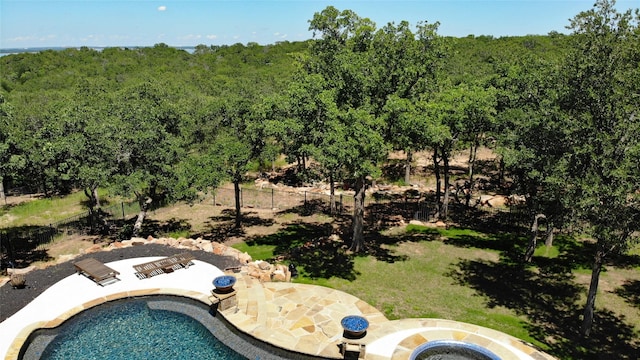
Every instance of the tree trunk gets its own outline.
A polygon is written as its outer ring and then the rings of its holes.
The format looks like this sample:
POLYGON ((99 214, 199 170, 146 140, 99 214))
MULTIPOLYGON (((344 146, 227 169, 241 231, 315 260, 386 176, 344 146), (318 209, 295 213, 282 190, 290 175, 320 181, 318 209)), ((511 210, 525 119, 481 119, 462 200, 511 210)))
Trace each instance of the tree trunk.
POLYGON ((92 212, 95 205, 94 204, 94 200, 92 196, 92 194, 89 188, 85 187, 83 190, 85 195, 88 199, 88 203, 89 211, 92 212))
POLYGON ((301 172, 302 170, 302 162, 301 157, 300 155, 296 155, 297 169, 298 172, 301 172))
POLYGON ((503 157, 501 155, 499 162, 499 184, 503 185, 505 182, 505 165, 503 157))
POLYGON ((411 181, 410 177, 411 173, 411 167, 413 154, 410 150, 408 151, 407 152, 405 168, 405 185, 409 185, 411 181))
POLYGON ((100 206, 99 198, 98 194, 97 187, 85 187, 84 189, 84 193, 87 197, 89 201, 89 209, 92 213, 94 208, 99 208, 100 206))
POLYGON ((472 197, 472 193, 474 186, 473 180, 468 182, 465 182, 465 187, 463 191, 464 192, 465 200, 465 205, 468 209, 470 206, 471 199, 472 197))
POLYGON ((0 176, 0 200, 6 200, 6 197, 4 187, 4 180, 3 176, 0 176))
POLYGON ((365 192, 366 188, 364 178, 361 176, 356 179, 355 185, 355 189, 353 221, 353 235, 350 250, 357 253, 364 250, 364 238, 363 234, 364 218, 364 208, 365 192))
POLYGON ((90 224, 90 230, 91 234, 95 234, 95 224, 97 216, 96 215, 94 210, 95 204, 94 199, 92 195, 92 193, 89 188, 85 187, 83 190, 85 195, 88 199, 89 216, 90 224))
POLYGON ((586 303, 583 315, 583 320, 581 328, 581 333, 585 336, 589 336, 593 322, 595 307, 595 302, 599 281, 599 277, 604 259, 605 255, 604 251, 598 246, 593 264, 590 284, 586 303))
POLYGON ((233 182, 234 186, 235 208, 235 227, 236 229, 240 229, 242 225, 241 222, 242 218, 241 209, 241 203, 240 199, 241 195, 240 186, 240 180, 235 178, 233 182))
POLYGON ((545 245, 548 249, 549 248, 553 246, 554 232, 553 233, 554 229, 553 224, 550 222, 548 222, 547 227, 546 237, 545 241, 545 245))
POLYGON ((98 208, 102 207, 101 206, 98 191, 97 187, 94 187, 93 191, 93 195, 95 203, 95 207, 98 208))
POLYGON ((440 180, 440 168, 439 164, 440 160, 438 158, 438 148, 434 147, 433 159, 434 167, 434 173, 436 181, 436 211, 435 218, 439 218, 440 210, 441 187, 440 180))
POLYGON ((525 262, 530 262, 532 259, 534 253, 537 246, 537 239, 539 223, 539 219, 546 219, 546 216, 543 214, 537 214, 534 218, 530 231, 529 243, 527 248, 525 252, 524 259, 525 262))
POLYGON ((132 237, 138 237, 140 233, 144 219, 145 219, 149 206, 152 202, 152 197, 138 197, 139 207, 140 205, 140 211, 137 218, 133 228, 133 232, 132 237))
POLYGON ((477 157, 477 150, 479 146, 477 136, 476 136, 470 147, 470 151, 468 163, 469 169, 469 182, 473 184, 473 179, 475 172, 474 173, 475 168, 475 164, 477 157))
POLYGON ((329 175, 330 189, 330 214, 334 216, 337 212, 337 208, 335 198, 335 187, 333 175, 332 171, 329 175))
POLYGON ((449 170, 449 155, 447 151, 443 149, 442 152, 443 167, 444 179, 444 185, 443 187, 444 191, 444 195, 440 212, 440 220, 446 220, 448 216, 448 209, 450 193, 449 188, 450 186, 449 181, 450 183, 449 177, 450 179, 449 170))

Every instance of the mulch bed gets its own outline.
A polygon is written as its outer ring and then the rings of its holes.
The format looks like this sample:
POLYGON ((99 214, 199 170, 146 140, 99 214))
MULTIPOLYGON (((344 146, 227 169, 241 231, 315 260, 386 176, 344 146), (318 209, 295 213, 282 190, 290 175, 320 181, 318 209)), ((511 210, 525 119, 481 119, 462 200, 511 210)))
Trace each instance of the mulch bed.
POLYGON ((156 244, 148 244, 82 255, 70 261, 42 269, 34 270, 25 274, 26 287, 21 289, 15 289, 8 283, 0 287, 0 323, 24 307, 49 287, 66 277, 75 274, 73 262, 90 257, 94 258, 104 263, 121 260, 129 258, 159 256, 171 256, 183 252, 189 252, 198 260, 209 263, 221 269, 242 265, 236 258, 218 255, 203 251, 189 251, 156 244))

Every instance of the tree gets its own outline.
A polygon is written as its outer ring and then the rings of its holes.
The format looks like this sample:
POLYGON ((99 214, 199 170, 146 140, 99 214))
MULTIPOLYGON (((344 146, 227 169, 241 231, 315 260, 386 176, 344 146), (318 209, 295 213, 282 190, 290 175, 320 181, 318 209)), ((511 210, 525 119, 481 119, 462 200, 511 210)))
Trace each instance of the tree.
MULTIPOLYGON (((353 234, 350 249, 356 252, 364 250, 364 202, 368 178, 376 178, 380 172, 378 164, 388 155, 392 133, 408 129, 401 121, 414 118, 415 112, 407 109, 429 88, 435 88, 434 80, 440 54, 436 33, 437 25, 420 24, 415 34, 411 32, 407 22, 401 22, 398 26, 391 24, 376 31, 375 24, 349 10, 340 11, 331 6, 316 14, 310 22, 310 30, 321 33, 321 38, 312 44, 310 61, 305 65, 309 73, 321 75, 327 90, 332 90, 336 111, 335 120, 326 125, 334 134, 328 138, 332 149, 330 155, 334 166, 342 165, 348 178, 353 179, 355 198, 353 221, 353 234), (389 100, 395 103, 387 107, 389 100)), ((404 137, 402 142, 398 141, 395 145, 408 148, 408 141, 404 137)))
POLYGON ((221 170, 234 185, 235 205, 235 227, 239 229, 242 225, 241 198, 241 191, 240 186, 248 169, 250 161, 259 157, 260 152, 264 146, 263 125, 254 119, 256 97, 249 84, 241 81, 228 90, 215 116, 219 117, 222 128, 215 134, 213 143, 208 145, 207 153, 212 165, 221 170))
POLYGON ((100 208, 100 203, 98 192, 98 187, 107 185, 110 177, 116 168, 113 156, 116 151, 114 139, 119 130, 115 126, 115 121, 111 118, 108 110, 109 98, 109 89, 103 79, 86 79, 79 82, 76 86, 74 99, 70 102, 70 113, 75 129, 74 134, 77 138, 75 151, 69 154, 75 159, 74 182, 78 187, 82 189, 89 200, 88 204, 90 213, 94 214, 94 208, 100 208))
POLYGON ((114 115, 113 120, 118 119, 117 127, 119 131, 115 139, 117 151, 113 154, 116 168, 110 179, 110 185, 119 195, 134 195, 140 207, 140 212, 133 228, 133 235, 138 236, 150 205, 161 195, 171 197, 178 178, 175 167, 183 157, 183 147, 177 125, 179 120, 172 106, 171 96, 180 95, 177 91, 171 93, 169 84, 152 81, 144 81, 137 85, 124 89, 118 94, 111 110, 114 115))
POLYGON ((0 126, 0 150, 0 200, 4 201, 5 197, 4 181, 4 177, 8 170, 8 166, 11 153, 9 139, 9 130, 12 114, 9 106, 6 102, 4 96, 0 93, 0 126))
POLYGON ((495 93, 493 88, 485 89, 479 86, 472 86, 463 83, 456 86, 445 88, 430 101, 429 113, 439 124, 442 133, 434 139, 433 147, 438 155, 434 155, 434 163, 439 162, 437 156, 441 158, 443 164, 444 184, 444 195, 440 209, 438 213, 441 218, 446 218, 448 213, 450 178, 450 169, 449 164, 451 156, 463 140, 468 139, 472 142, 477 142, 481 134, 488 129, 493 120, 495 109, 495 93))
POLYGON ((306 162, 311 154, 312 149, 318 145, 325 133, 324 123, 326 119, 326 107, 331 104, 324 103, 323 91, 325 91, 322 77, 316 74, 311 75, 299 70, 283 93, 268 97, 263 99, 261 115, 270 135, 274 136, 281 146, 283 151, 291 161, 297 161, 299 171, 306 171, 306 162))
POLYGON ((421 23, 417 24, 415 34, 411 30, 408 22, 402 21, 397 25, 390 23, 376 32, 371 42, 371 62, 378 64, 373 69, 372 101, 375 113, 383 118, 385 122, 384 136, 394 150, 402 150, 406 153, 405 174, 405 183, 410 184, 412 156, 415 152, 422 150, 427 146, 431 134, 429 130, 431 119, 425 116, 419 109, 421 101, 428 99, 437 88, 437 79, 443 64, 442 59, 446 56, 444 43, 437 33, 438 23, 433 24, 421 23))
POLYGON ((514 191, 524 196, 532 220, 530 239, 524 258, 526 262, 531 261, 537 242, 539 220, 544 219, 547 226, 547 245, 551 246, 554 227, 562 227, 571 216, 570 201, 565 190, 568 180, 565 163, 561 159, 569 150, 564 139, 566 126, 566 122, 558 105, 559 90, 557 84, 561 83, 559 67, 559 63, 531 56, 525 56, 512 64, 499 64, 494 84, 499 90, 499 119, 495 134, 497 141, 497 150, 514 181, 514 191))
POLYGON ((316 13, 310 23, 310 30, 321 33, 321 38, 312 44, 310 61, 305 65, 310 74, 318 74, 322 77, 327 90, 332 89, 337 112, 336 117, 337 122, 331 124, 332 130, 341 135, 332 137, 338 144, 335 150, 341 149, 340 153, 332 154, 344 168, 348 178, 353 180, 355 192, 355 200, 352 227, 353 232, 350 249, 355 252, 364 251, 364 202, 368 176, 376 176, 379 171, 378 164, 387 155, 387 147, 382 135, 382 121, 372 112, 371 99, 373 65, 370 61, 369 51, 375 26, 370 20, 361 18, 351 10, 340 11, 330 5, 320 13, 316 13))
POLYGON ((561 106, 568 116, 568 129, 570 136, 567 140, 571 149, 566 155, 565 159, 571 179, 571 186, 567 189, 574 198, 576 212, 579 220, 588 225, 586 229, 596 241, 594 261, 581 330, 584 335, 589 335, 594 318, 595 302, 600 274, 606 257, 611 254, 625 251, 633 241, 637 241, 640 224, 640 123, 638 111, 640 107, 640 10, 620 12, 615 11, 615 1, 598 0, 592 9, 581 13, 571 20, 574 42, 563 73, 566 77, 565 95, 561 100, 561 106))

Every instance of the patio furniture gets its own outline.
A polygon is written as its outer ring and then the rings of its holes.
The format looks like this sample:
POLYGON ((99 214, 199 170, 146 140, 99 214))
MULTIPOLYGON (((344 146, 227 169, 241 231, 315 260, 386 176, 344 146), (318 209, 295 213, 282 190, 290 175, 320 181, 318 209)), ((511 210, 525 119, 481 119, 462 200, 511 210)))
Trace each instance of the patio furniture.
POLYGON ((120 280, 117 277, 120 273, 111 268, 107 266, 101 262, 93 258, 87 258, 74 263, 73 264, 75 268, 77 273, 84 275, 92 280, 101 286, 104 286, 120 280))
POLYGON ((143 279, 166 273, 172 272, 183 268, 187 268, 191 265, 193 265, 194 256, 188 253, 182 253, 176 255, 153 261, 133 266, 136 272, 136 276, 140 279, 143 279))

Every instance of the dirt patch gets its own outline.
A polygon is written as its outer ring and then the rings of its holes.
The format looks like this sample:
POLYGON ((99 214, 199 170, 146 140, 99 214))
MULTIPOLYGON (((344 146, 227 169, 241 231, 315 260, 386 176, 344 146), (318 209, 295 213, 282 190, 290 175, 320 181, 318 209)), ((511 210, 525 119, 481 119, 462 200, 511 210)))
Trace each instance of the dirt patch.
MULTIPOLYGON (((432 152, 422 151, 413 155, 414 165, 418 167, 431 167, 433 164, 432 152)), ((450 166, 461 167, 467 167, 469 158, 469 148, 461 151, 456 152, 450 161, 450 166)), ((476 161, 484 161, 495 160, 497 156, 495 152, 491 149, 486 147, 482 147, 477 150, 476 157, 476 161)), ((399 151, 395 151, 390 154, 388 158, 391 160, 406 160, 406 153, 399 151)))
POLYGON ((9 206, 14 206, 18 205, 22 203, 33 201, 38 199, 42 197, 44 195, 40 194, 27 194, 29 195, 10 196, 6 196, 4 199, 0 200, 0 205, 9 206))

